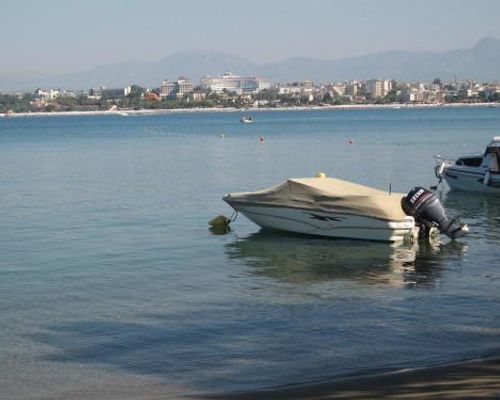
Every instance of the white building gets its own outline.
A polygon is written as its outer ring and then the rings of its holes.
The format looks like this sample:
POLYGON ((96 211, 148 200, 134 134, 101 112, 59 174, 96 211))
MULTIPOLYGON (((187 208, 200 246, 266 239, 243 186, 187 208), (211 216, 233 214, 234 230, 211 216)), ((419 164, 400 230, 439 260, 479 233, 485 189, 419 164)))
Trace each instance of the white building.
POLYGON ((347 96, 357 96, 360 88, 360 86, 359 82, 355 81, 351 81, 351 82, 346 83, 345 87, 344 92, 343 94, 347 96))
POLYGON ((194 86, 191 81, 183 77, 179 77, 178 81, 172 81, 164 80, 160 88, 160 98, 183 98, 194 91, 194 86))
POLYGON ((366 94, 369 94, 373 98, 381 98, 386 96, 392 88, 392 82, 389 80, 380 80, 370 80, 365 82, 365 86, 366 94))
POLYGON ((182 98, 193 92, 194 88, 194 86, 191 81, 187 80, 189 79, 183 78, 181 77, 176 83, 176 94, 177 98, 182 98))
POLYGON ((46 100, 52 100, 60 96, 60 94, 61 94, 59 90, 49 89, 43 89, 39 88, 35 90, 35 96, 41 99, 46 100))
POLYGON ((201 88, 217 93, 222 93, 224 90, 238 94, 246 94, 257 93, 264 89, 269 89, 271 86, 271 82, 263 78, 257 77, 243 77, 227 72, 221 77, 203 77, 201 80, 201 88))
POLYGON ((293 95, 302 94, 307 94, 312 93, 316 91, 316 89, 313 82, 309 80, 304 80, 306 81, 295 82, 291 84, 279 85, 279 94, 289 94, 293 95))

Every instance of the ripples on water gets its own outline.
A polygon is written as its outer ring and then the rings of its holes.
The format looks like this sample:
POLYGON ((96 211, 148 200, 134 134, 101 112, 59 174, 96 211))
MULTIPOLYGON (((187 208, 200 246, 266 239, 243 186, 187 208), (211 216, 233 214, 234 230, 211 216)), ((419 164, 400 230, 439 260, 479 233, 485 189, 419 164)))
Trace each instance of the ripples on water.
POLYGON ((238 114, 170 115, 132 118, 64 118, 0 120, 0 177, 3 185, 0 200, 0 299, 2 335, 0 339, 0 387, 9 398, 34 398, 110 387, 138 389, 167 385, 171 393, 226 391, 308 382, 371 371, 426 365, 497 353, 499 346, 499 270, 500 200, 455 193, 441 193, 444 206, 453 214, 461 214, 471 228, 470 236, 459 241, 409 247, 375 243, 325 239, 264 232, 241 216, 228 235, 213 235, 207 228, 207 221, 218 213, 231 214, 221 199, 224 192, 260 189, 292 176, 314 175, 318 170, 385 189, 390 181, 395 190, 407 191, 414 185, 433 185, 433 153, 454 154, 484 146, 500 125, 499 110, 482 110, 399 110, 285 113, 258 113, 255 125, 239 124, 238 114), (355 138, 354 146, 347 143, 349 137, 355 138))

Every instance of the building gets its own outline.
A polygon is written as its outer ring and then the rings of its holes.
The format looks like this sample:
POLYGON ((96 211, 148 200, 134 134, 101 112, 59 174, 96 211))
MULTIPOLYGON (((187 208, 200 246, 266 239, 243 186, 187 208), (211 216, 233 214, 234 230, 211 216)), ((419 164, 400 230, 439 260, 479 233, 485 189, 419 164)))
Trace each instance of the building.
POLYGON ((290 84, 282 85, 278 85, 278 93, 281 94, 293 95, 304 94, 309 94, 315 92, 316 88, 313 82, 309 80, 304 81, 296 82, 290 84))
POLYGON ((484 98, 488 100, 489 99, 495 96, 500 92, 500 88, 499 87, 491 86, 487 86, 482 89, 482 93, 484 94, 484 98))
POLYGON ((102 94, 105 89, 105 87, 104 86, 100 86, 102 87, 92 88, 89 91, 88 98, 90 99, 99 100, 102 96, 102 94))
POLYGON ((197 88, 195 88, 192 93, 191 92, 188 96, 188 99, 194 101, 202 101, 206 99, 207 93, 201 89, 197 88))
POLYGON ((174 99, 176 98, 179 99, 187 97, 187 95, 193 92, 194 86, 191 81, 184 77, 179 77, 178 81, 172 81, 164 80, 160 88, 160 97, 163 99, 167 98, 174 99))
POLYGON ((180 77, 178 81, 176 83, 176 97, 179 98, 185 98, 188 94, 192 93, 194 89, 194 84, 193 86, 192 82, 185 78, 181 77, 180 77))
POLYGON ((145 99, 148 101, 160 101, 160 97, 157 93, 153 92, 147 92, 145 95, 145 99))
POLYGON ((343 92, 344 95, 353 97, 358 95, 359 87, 359 83, 355 81, 353 81, 348 83, 345 85, 344 94, 343 92))
POLYGON ((302 93, 302 90, 300 86, 298 85, 291 85, 281 86, 280 84, 278 91, 279 94, 282 95, 297 95, 302 93))
POLYGON ((167 81, 169 80, 164 80, 161 85, 160 90, 160 96, 162 99, 169 98, 175 98, 176 92, 176 86, 175 82, 167 81))
POLYGON ((52 100, 60 96, 60 94, 61 94, 59 90, 37 88, 34 93, 37 98, 44 100, 52 100))
POLYGON ((258 77, 244 77, 227 72, 221 77, 205 77, 201 79, 201 88, 212 92, 219 93, 226 91, 235 93, 240 95, 243 94, 254 94, 259 92, 264 89, 269 89, 271 86, 271 82, 266 79, 258 77))
POLYGON ((365 90, 366 94, 371 96, 372 99, 378 98, 382 98, 386 96, 392 88, 392 82, 389 80, 380 80, 370 80, 365 82, 365 90))

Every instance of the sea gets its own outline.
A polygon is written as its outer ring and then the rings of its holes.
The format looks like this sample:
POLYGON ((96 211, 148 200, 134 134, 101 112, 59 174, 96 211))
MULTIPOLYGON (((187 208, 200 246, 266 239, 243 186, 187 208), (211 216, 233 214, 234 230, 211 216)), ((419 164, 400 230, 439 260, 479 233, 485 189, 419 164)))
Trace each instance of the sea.
POLYGON ((263 231, 240 214, 227 234, 210 230, 208 221, 219 214, 230 216, 233 210, 221 200, 225 193, 263 189, 293 177, 311 177, 322 171, 329 176, 406 194, 413 186, 436 186, 434 155, 452 156, 483 151, 491 137, 500 135, 500 108, 448 108, 176 113, 149 115, 0 117, 0 399, 38 399, 73 398, 118 393, 148 393, 159 388, 166 398, 219 393, 248 392, 329 381, 333 379, 442 364, 500 355, 500 198, 450 192, 444 183, 436 191, 450 216, 460 215, 470 228, 470 235, 455 241, 442 237, 439 243, 395 246, 387 243, 318 238, 263 231), (239 123, 241 116, 251 114, 253 124, 239 123))

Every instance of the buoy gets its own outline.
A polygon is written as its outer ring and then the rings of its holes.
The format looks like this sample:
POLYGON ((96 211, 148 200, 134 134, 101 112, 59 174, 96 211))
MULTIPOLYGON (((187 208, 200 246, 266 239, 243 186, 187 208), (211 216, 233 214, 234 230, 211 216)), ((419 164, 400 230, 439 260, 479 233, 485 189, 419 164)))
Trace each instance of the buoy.
POLYGON ((354 142, 354 141, 351 137, 348 141, 349 144, 353 144, 354 142))
POLYGON ((318 172, 316 176, 318 178, 326 178, 326 174, 323 172, 318 172))
POLYGON ((220 215, 216 217, 209 221, 210 228, 209 228, 212 233, 216 235, 222 235, 226 234, 230 232, 230 225, 231 219, 224 216, 224 215, 220 215))
POLYGON ((225 227, 229 226, 230 220, 226 217, 223 215, 219 215, 209 221, 209 225, 213 227, 225 227))
POLYGON ((264 142, 264 137, 260 137, 259 140, 260 142, 264 142))

